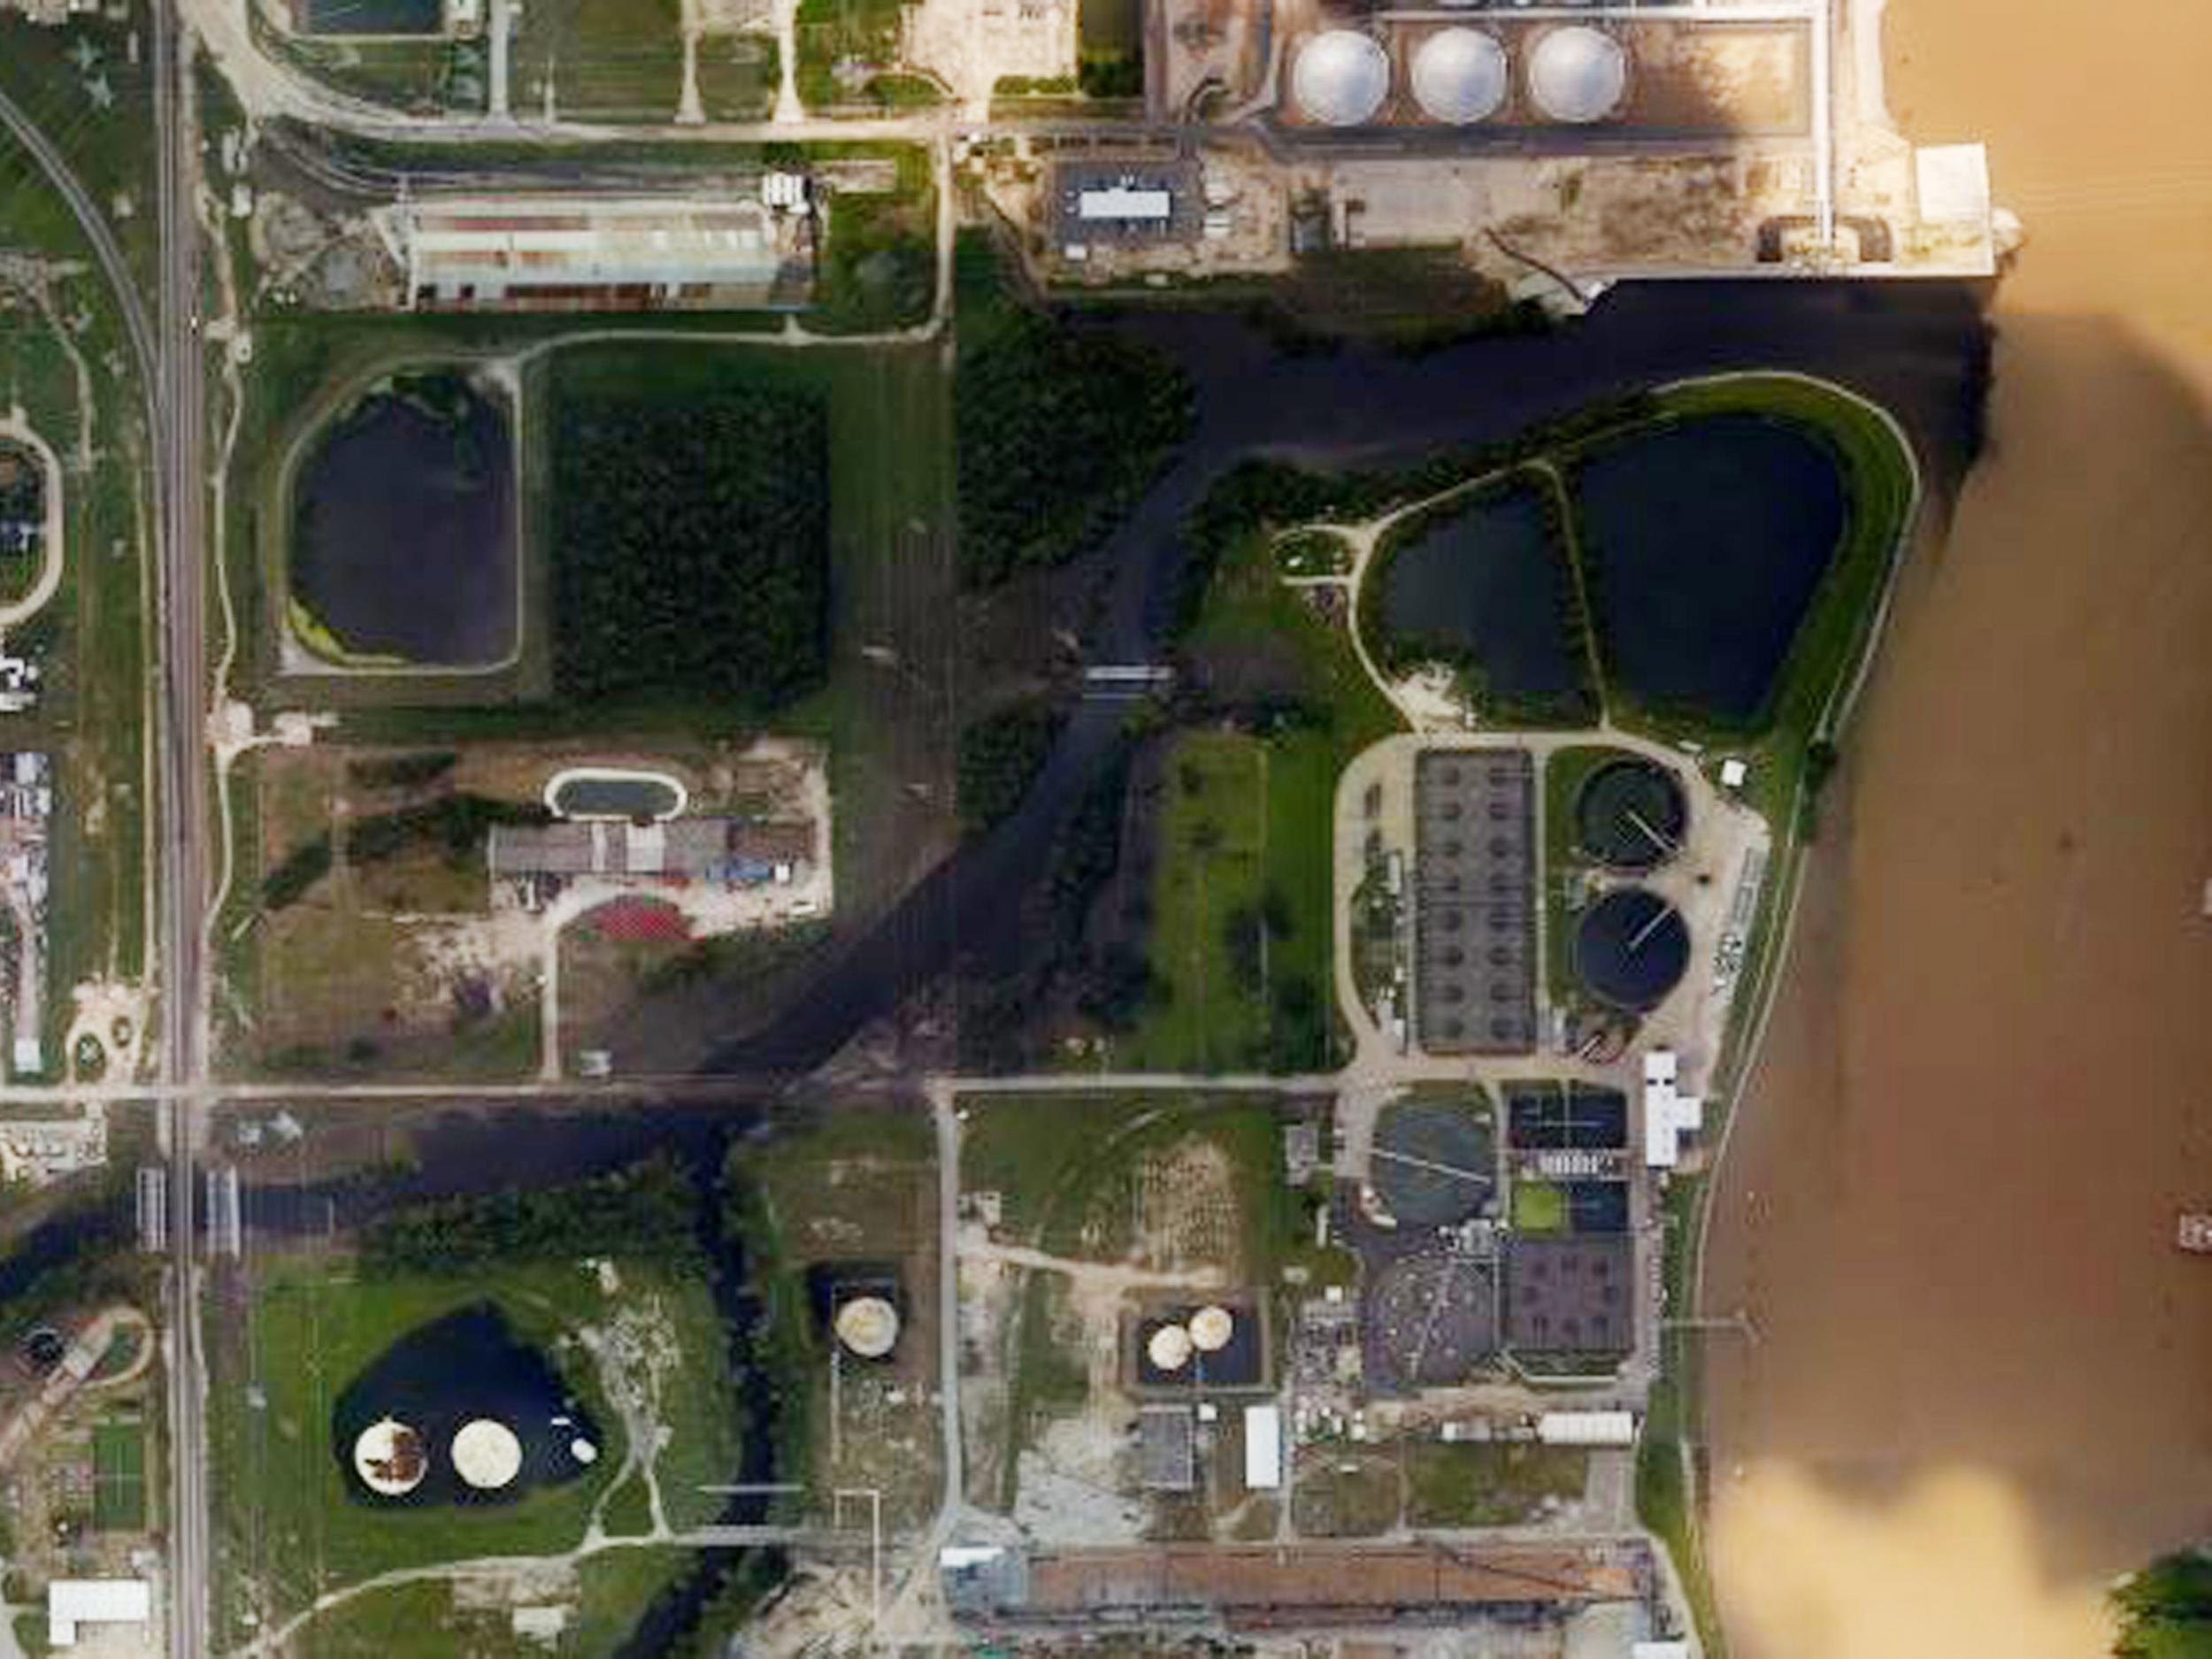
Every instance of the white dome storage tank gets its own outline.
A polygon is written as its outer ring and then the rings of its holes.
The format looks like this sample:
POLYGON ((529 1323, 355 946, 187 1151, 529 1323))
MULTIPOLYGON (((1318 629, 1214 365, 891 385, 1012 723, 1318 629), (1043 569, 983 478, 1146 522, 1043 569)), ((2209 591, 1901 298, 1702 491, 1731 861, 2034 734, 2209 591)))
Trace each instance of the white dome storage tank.
POLYGON ((1592 26, 1572 25, 1550 30, 1540 38, 1530 56, 1527 71, 1529 93, 1539 111, 1550 120, 1578 124, 1599 121, 1617 109, 1625 91, 1627 71, 1626 51, 1616 38, 1592 26))
POLYGON ((1301 48, 1292 65, 1292 96, 1298 111, 1309 119, 1327 126, 1348 127, 1370 122, 1382 107, 1389 91, 1390 68, 1386 53, 1375 39, 1356 30, 1338 29, 1317 35, 1301 48))
POLYGON ((1454 125, 1473 124, 1494 114, 1505 101, 1509 75, 1505 50, 1493 35, 1477 29, 1453 26, 1430 35, 1416 51, 1410 72, 1411 88, 1417 104, 1434 120, 1454 125))
POLYGON ((455 1435, 449 1452, 456 1471, 469 1486, 480 1491, 500 1491, 511 1484, 522 1470, 523 1454, 519 1439, 507 1425, 493 1419, 477 1418, 464 1424, 455 1435))

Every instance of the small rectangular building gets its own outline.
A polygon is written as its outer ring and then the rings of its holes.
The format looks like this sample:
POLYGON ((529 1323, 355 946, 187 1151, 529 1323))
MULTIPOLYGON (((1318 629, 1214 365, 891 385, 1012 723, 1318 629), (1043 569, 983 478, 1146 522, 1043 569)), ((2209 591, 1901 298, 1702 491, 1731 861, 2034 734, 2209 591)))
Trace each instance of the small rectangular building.
POLYGON ((152 1587, 146 1579, 64 1579, 52 1581, 48 1589, 49 1644, 57 1648, 76 1646, 81 1626, 90 1624, 148 1624, 152 1618, 152 1587))
POLYGON ((1282 1445, 1280 1409, 1275 1404, 1247 1406, 1243 1418, 1244 1443, 1244 1484, 1248 1491, 1272 1491, 1279 1488, 1282 1482, 1282 1445))
POLYGON ((1142 157, 1065 160, 1055 167, 1050 201, 1055 240, 1065 249, 1083 249, 1085 257, 1092 247, 1197 241, 1203 217, 1200 170, 1196 162, 1142 157))
POLYGON ((1630 1448, 1635 1443, 1636 1422, 1632 1413, 1624 1410, 1549 1411, 1539 1415, 1537 1429, 1539 1441, 1548 1445, 1590 1448, 1630 1448))
POLYGON ((562 820, 541 826, 494 826, 488 844, 488 868, 495 879, 596 875, 618 878, 668 877, 749 885, 789 877, 815 859, 816 825, 810 821, 698 817, 643 826, 602 820, 562 820))
POLYGON ((1192 1410, 1187 1405, 1156 1405, 1143 1407, 1139 1417, 1140 1483, 1147 1491, 1187 1493, 1195 1486, 1195 1440, 1192 1410))

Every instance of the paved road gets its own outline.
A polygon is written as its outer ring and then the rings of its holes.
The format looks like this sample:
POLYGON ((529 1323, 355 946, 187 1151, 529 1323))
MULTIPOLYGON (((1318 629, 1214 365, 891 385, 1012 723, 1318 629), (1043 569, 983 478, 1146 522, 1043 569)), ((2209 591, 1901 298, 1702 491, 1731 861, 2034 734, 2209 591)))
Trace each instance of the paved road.
POLYGON ((163 996, 160 1071, 169 1093, 171 1271, 169 1442, 172 1450, 170 1642, 173 1659, 193 1659, 208 1651, 209 1508, 204 1432, 204 1388, 194 1252, 196 1145, 202 1125, 196 1092, 205 1081, 205 995, 202 973, 207 887, 208 764, 204 523, 205 495, 203 365, 198 331, 199 295, 196 127, 187 91, 190 68, 173 0, 155 0, 153 37, 159 242, 157 422, 155 439, 160 519, 157 592, 160 623, 156 705, 163 816, 160 840, 157 940, 163 996))
POLYGON ((198 1039, 199 896, 204 890, 204 801, 202 596, 199 564, 198 357, 190 314, 196 304, 196 244, 186 183, 192 168, 179 113, 175 19, 167 0, 156 7, 154 117, 160 137, 157 184, 161 256, 160 332, 157 334, 114 233, 61 153, 16 105, 0 96, 0 123, 29 152, 76 218, 116 298, 138 374, 154 462, 158 593, 163 625, 155 738, 160 746, 163 795, 173 814, 161 831, 159 960, 169 998, 164 1019, 161 1080, 170 1113, 173 1264, 166 1311, 173 1486, 171 1646, 176 1659, 190 1659, 205 1650, 205 1494, 201 1383, 191 1286, 195 1179, 190 1148, 194 1125, 190 1094, 176 1090, 201 1076, 204 1059, 198 1039))

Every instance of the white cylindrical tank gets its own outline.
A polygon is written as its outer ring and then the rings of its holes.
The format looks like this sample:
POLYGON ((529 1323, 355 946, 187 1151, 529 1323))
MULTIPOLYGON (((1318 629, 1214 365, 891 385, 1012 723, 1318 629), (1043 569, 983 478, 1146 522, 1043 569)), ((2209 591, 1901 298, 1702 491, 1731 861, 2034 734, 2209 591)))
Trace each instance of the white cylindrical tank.
POLYGON ((1292 96, 1297 110, 1310 119, 1327 126, 1348 127, 1363 124, 1375 118, 1389 92, 1390 64, 1382 46, 1371 36, 1355 30, 1339 29, 1323 32, 1303 43, 1292 64, 1292 96))
POLYGON ((1193 1347, 1189 1333, 1180 1325, 1167 1325, 1156 1329, 1148 1341, 1148 1357, 1154 1369, 1162 1371, 1179 1371, 1189 1361, 1193 1347))
POLYGON ((1495 113, 1504 102, 1509 75, 1505 50, 1494 35, 1474 28, 1454 27, 1440 30, 1426 38, 1415 54, 1409 76, 1415 100, 1431 119, 1455 126, 1480 121, 1495 113))
POLYGON ((449 1451, 456 1471, 468 1486, 483 1491, 499 1490, 513 1483, 522 1466, 522 1449, 518 1438, 508 1425, 492 1419, 480 1418, 465 1423, 456 1433, 449 1451))
POLYGON ((362 1431, 352 1448, 355 1472, 367 1487, 380 1496, 402 1497, 419 1486, 427 1471, 428 1457, 419 1433, 412 1427, 387 1416, 362 1431))
POLYGON ((1529 57, 1527 68, 1528 91, 1539 112, 1550 120, 1578 124, 1600 120, 1617 108, 1626 88, 1627 64, 1625 50, 1614 36, 1586 25, 1571 25, 1552 29, 1541 36, 1529 57))
POLYGON ((1192 1344, 1199 1352, 1217 1352, 1227 1346, 1235 1330, 1233 1317, 1227 1309, 1217 1306, 1201 1308, 1191 1318, 1188 1328, 1192 1344))
POLYGON ((841 1305, 834 1320, 837 1338, 849 1351, 864 1359, 879 1359, 889 1354, 896 1342, 900 1323, 896 1310, 887 1299, 872 1295, 851 1298, 841 1305))

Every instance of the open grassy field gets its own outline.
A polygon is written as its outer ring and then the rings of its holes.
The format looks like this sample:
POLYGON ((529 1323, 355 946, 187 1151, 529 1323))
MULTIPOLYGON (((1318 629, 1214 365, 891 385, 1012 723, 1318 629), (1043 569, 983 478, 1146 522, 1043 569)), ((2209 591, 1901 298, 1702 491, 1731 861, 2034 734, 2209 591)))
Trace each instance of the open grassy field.
POLYGON ((681 91, 683 58, 679 0, 534 0, 523 9, 513 55, 511 97, 515 109, 540 112, 549 107, 566 118, 617 121, 665 121, 676 116, 681 91))
POLYGON ((780 1379, 780 1444, 805 1447, 806 1466, 780 1471, 779 1479, 810 1481, 815 1496, 841 1487, 879 1490, 887 1527, 918 1525, 935 1511, 941 1466, 941 1425, 933 1398, 937 1363, 937 1172, 933 1129, 918 1107, 865 1110, 842 1106, 734 1151, 730 1171, 744 1186, 745 1247, 753 1253, 756 1285, 772 1305, 771 1320, 785 1333, 788 1372, 780 1379), (818 1325, 811 1282, 826 1279, 890 1296, 902 1315, 899 1342, 887 1363, 860 1366, 836 1354, 833 1342, 818 1325))
MULTIPOLYGON (((60 457, 65 503, 61 585, 42 612, 6 634, 6 649, 39 663, 42 674, 36 709, 9 717, 8 749, 50 752, 57 766, 55 810, 50 821, 46 1041, 50 1070, 59 1070, 72 983, 96 976, 136 977, 143 969, 145 913, 144 621, 150 603, 141 536, 147 508, 138 465, 145 453, 140 390, 123 345, 119 312, 61 204, 8 142, 0 139, 0 219, 13 247, 45 250, 71 265, 18 290, 0 287, 0 400, 17 407, 60 457)), ((17 21, 0 19, 0 31, 12 38, 17 21)))
POLYGON ((146 1477, 146 1428, 143 1420, 135 1416, 113 1416, 95 1425, 92 1432, 93 1473, 92 1525, 97 1532, 142 1532, 147 1527, 149 1511, 146 1477))
POLYGON ((1321 1070, 1340 1059, 1331 964, 1334 929, 1349 922, 1333 916, 1333 816, 1336 777, 1352 756, 1400 727, 1396 715, 1361 669, 1344 633, 1278 580, 1265 535, 1244 536, 1220 562, 1184 650, 1211 699, 1240 713, 1235 729, 1183 731, 1170 739, 1162 771, 1163 803, 1155 839, 1149 961, 1171 991, 1130 1036, 1112 1043, 1115 1063, 1133 1068, 1321 1070))
POLYGON ((1579 1448, 1546 1446, 1530 1442, 1449 1443, 1425 1440, 1402 1445, 1406 1483, 1406 1523, 1415 1527, 1496 1527, 1527 1524, 1541 1517, 1548 1501, 1568 1501, 1580 1497, 1587 1481, 1589 1454, 1579 1448))
POLYGON ((872 106, 868 87, 879 75, 897 68, 902 19, 907 0, 800 0, 795 27, 797 46, 796 81, 801 100, 811 110, 872 106), (841 76, 837 69, 843 63, 857 66, 853 76, 841 76))

